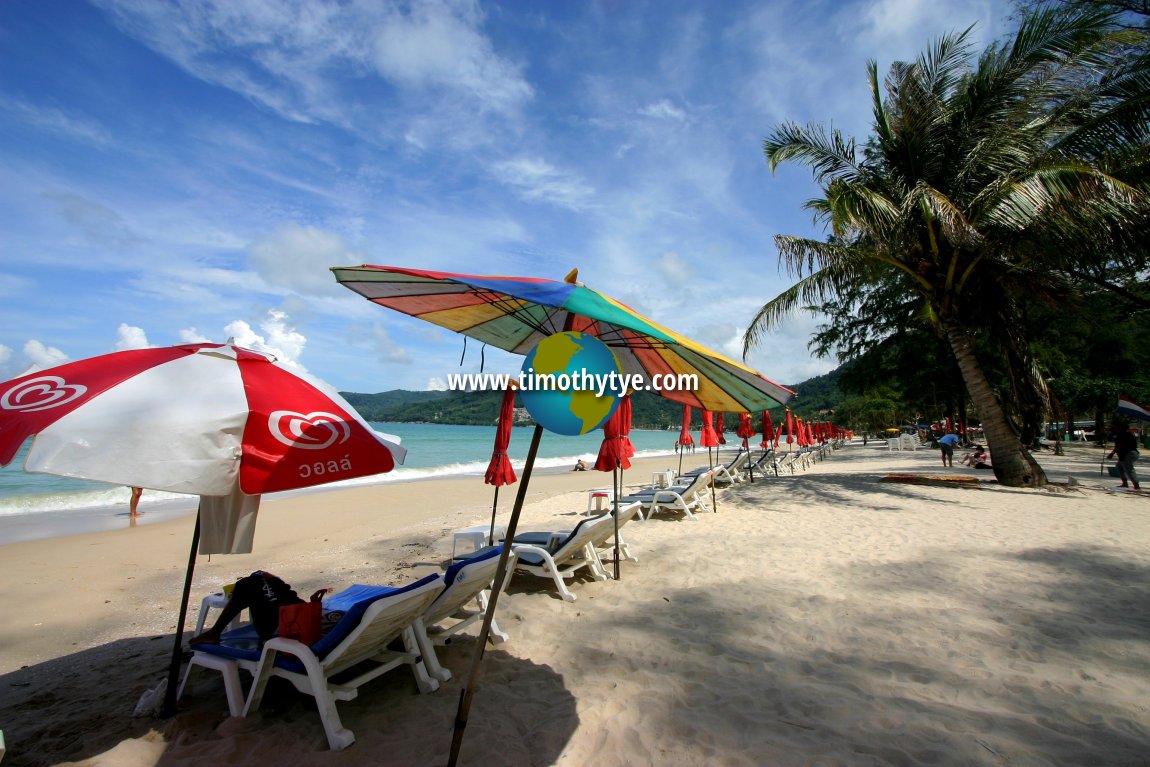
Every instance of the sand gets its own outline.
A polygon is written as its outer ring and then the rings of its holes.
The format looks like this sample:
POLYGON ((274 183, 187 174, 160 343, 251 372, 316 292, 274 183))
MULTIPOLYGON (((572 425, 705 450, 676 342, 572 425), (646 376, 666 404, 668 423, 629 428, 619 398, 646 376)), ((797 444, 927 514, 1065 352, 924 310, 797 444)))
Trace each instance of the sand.
MULTIPOLYGON (((720 491, 718 511, 694 522, 666 515, 626 526, 624 535, 641 562, 623 562, 622 581, 575 580, 576 603, 561 602, 549 581, 518 574, 500 601, 497 619, 512 639, 488 651, 460 762, 474 765, 1146 765, 1150 742, 1150 497, 1115 491, 1116 479, 1099 476, 1100 449, 1073 444, 1065 457, 1039 456, 1056 486, 1042 491, 997 487, 988 472, 940 467, 937 451, 893 452, 857 441, 805 470, 720 491), (977 476, 978 488, 881 482, 889 474, 977 476)), ((338 709, 358 741, 346 751, 330 752, 311 699, 285 698, 248 719, 229 719, 220 681, 205 673, 170 720, 131 717, 139 696, 163 678, 193 522, 185 517, 125 529, 1 546, 0 725, 7 743, 6 765, 418 765, 446 763, 458 698, 475 646, 466 636, 439 653, 455 678, 430 695, 420 695, 406 669, 387 674, 338 709)), ((488 520, 492 491, 476 477, 265 499, 252 555, 200 557, 193 593, 200 596, 257 567, 277 572, 302 592, 355 582, 405 583, 440 566, 451 555, 451 531, 488 520)), ((551 473, 532 478, 520 530, 570 528, 582 517, 588 489, 609 484, 599 473, 551 473)), ((675 460, 649 459, 627 474, 627 483, 642 483, 675 460)), ((502 490, 500 519, 505 521, 517 485, 502 490)))

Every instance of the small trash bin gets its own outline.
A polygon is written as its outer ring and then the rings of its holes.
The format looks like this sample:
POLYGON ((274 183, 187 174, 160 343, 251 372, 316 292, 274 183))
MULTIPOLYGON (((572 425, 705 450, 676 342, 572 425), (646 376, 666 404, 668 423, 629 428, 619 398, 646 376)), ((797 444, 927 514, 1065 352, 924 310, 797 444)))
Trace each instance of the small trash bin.
POLYGON ((1142 435, 1142 444, 1145 449, 1150 449, 1150 434, 1142 435))

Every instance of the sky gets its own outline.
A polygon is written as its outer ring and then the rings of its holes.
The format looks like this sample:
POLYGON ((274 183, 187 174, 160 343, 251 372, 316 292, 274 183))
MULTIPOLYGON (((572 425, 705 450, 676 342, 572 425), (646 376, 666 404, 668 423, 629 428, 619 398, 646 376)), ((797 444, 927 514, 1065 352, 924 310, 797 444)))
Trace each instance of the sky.
MULTIPOLYGON (((368 263, 461 272, 561 278, 577 266, 581 282, 730 357, 742 359, 742 335, 758 308, 793 282, 778 266, 774 235, 825 236, 802 205, 817 192, 807 168, 789 163, 771 174, 762 152, 763 139, 780 123, 822 123, 864 140, 870 125, 865 66, 873 58, 883 74, 893 61, 913 59, 937 36, 973 25, 978 50, 1010 30, 1008 0, 598 0, 424 0, 200 0, 6 0, 0 11, 0 378, 121 349, 227 339, 271 353, 347 392, 439 389, 447 373, 479 371, 480 349, 460 336, 372 304, 335 282, 329 267, 368 263)), ((806 347, 820 318, 799 312, 772 333, 745 360, 772 380, 792 385, 835 368, 837 360, 813 358, 806 347)), ((486 372, 516 372, 521 360, 489 348, 482 356, 486 372)))

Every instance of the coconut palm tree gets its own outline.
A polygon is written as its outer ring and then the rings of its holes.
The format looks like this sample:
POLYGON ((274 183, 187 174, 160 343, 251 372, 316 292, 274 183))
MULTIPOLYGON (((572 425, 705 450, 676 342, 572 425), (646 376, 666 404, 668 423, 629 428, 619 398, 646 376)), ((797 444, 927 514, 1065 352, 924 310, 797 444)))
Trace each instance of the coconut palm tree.
POLYGON ((805 205, 832 230, 827 241, 782 235, 775 237, 781 263, 798 282, 762 307, 744 336, 747 351, 792 310, 847 293, 850 286, 898 277, 923 300, 924 315, 950 345, 967 391, 983 423, 999 481, 1009 486, 1039 486, 1046 477, 1023 445, 976 352, 976 341, 991 339, 1026 360, 1025 340, 1015 334, 1026 301, 1073 301, 1072 269, 1100 253, 1120 253, 1146 221, 1147 69, 1145 57, 1121 57, 1138 33, 1117 28, 1111 13, 1041 10, 1026 14, 1012 39, 990 46, 973 62, 968 30, 942 37, 914 62, 895 62, 882 84, 873 60, 867 70, 873 105, 873 134, 864 146, 819 125, 781 124, 763 141, 771 171, 785 161, 809 164, 822 194, 805 205))

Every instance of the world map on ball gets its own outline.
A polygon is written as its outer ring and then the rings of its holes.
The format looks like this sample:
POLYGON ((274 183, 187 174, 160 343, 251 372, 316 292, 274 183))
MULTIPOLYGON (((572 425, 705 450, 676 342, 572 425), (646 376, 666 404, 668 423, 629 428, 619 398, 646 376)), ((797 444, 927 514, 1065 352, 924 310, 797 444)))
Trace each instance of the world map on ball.
POLYGON ((550 431, 569 436, 585 434, 601 426, 613 413, 619 403, 617 393, 608 389, 601 396, 590 383, 589 376, 620 375, 619 364, 611 350, 598 339, 585 333, 567 331, 552 335, 540 341, 524 360, 521 381, 525 384, 520 391, 521 401, 537 424, 550 431), (551 374, 560 385, 566 380, 572 384, 565 389, 533 388, 532 381, 551 374))

